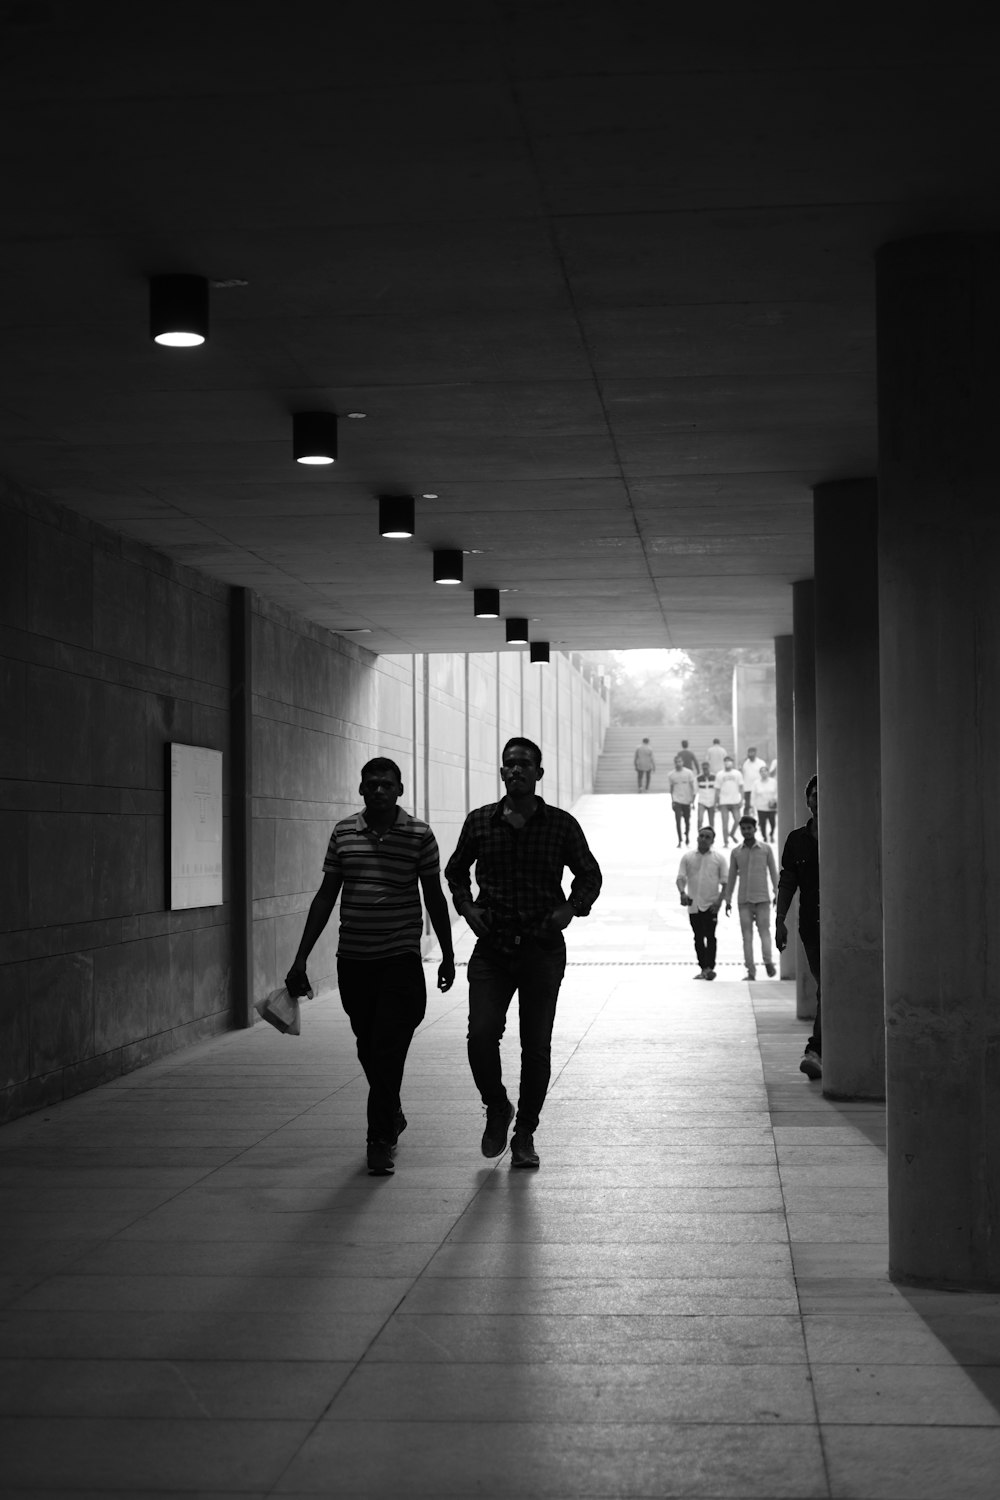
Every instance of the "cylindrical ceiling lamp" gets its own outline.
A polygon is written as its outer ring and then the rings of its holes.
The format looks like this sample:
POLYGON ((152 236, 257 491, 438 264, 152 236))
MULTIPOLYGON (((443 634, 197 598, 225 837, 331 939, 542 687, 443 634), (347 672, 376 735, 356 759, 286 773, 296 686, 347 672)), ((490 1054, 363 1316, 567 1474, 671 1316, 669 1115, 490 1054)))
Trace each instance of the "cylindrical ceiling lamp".
POLYGON ((506 620, 506 640, 508 644, 517 645, 523 645, 528 643, 528 619, 523 617, 511 617, 506 620))
POLYGON ((415 527, 415 504, 413 495, 379 495, 379 530, 383 537, 393 539, 404 539, 412 537, 415 527))
POLYGON ((463 580, 463 553, 459 550, 434 550, 433 555, 433 576, 436 583, 447 585, 454 585, 461 584, 463 580))
POLYGON ((491 588, 475 588, 474 593, 474 614, 475 618, 492 619, 499 618, 500 610, 500 600, 499 589, 491 588))
POLYGON ((549 663, 550 659, 550 644, 546 641, 535 641, 530 643, 530 661, 540 663, 549 663))
POLYGON ((337 458, 337 418, 334 413, 319 411, 294 413, 293 418, 293 455, 296 462, 308 465, 326 465, 334 463, 337 458))
POLYGON ((188 274, 153 275, 150 279, 150 331, 152 339, 160 345, 171 347, 192 347, 204 343, 208 337, 209 317, 208 281, 204 277, 188 274))

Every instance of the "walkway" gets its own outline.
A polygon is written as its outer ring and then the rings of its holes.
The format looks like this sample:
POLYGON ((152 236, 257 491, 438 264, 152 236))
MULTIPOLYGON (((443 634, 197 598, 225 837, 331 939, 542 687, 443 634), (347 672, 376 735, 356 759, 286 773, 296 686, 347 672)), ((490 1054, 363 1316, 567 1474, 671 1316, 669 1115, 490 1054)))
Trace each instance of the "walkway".
POLYGON ((667 798, 586 798, 578 809, 606 871, 606 891, 593 917, 571 930, 572 958, 557 1023, 553 1087, 538 1137, 542 1171, 516 1174, 479 1156, 481 1114, 464 1063, 464 969, 452 995, 434 997, 412 1052, 404 1102, 410 1119, 393 1179, 369 1179, 362 1157, 364 1091, 346 1023, 333 1001, 308 1005, 299 1040, 263 1027, 219 1039, 0 1132, 0 1495, 146 1496, 547 1497, 856 1497, 860 1500, 995 1500, 1000 1488, 1000 1298, 903 1293, 887 1283, 881 1110, 829 1104, 796 1070, 805 1028, 794 1020, 791 984, 741 982, 735 916, 724 930, 719 981, 695 983, 689 929, 672 881, 677 863, 667 798))

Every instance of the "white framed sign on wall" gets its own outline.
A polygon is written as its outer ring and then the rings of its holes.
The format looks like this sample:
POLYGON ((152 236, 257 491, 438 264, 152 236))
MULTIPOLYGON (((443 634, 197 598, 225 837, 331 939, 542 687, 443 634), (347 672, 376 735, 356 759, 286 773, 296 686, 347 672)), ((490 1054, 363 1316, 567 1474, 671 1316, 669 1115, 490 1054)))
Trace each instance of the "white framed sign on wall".
POLYGON ((168 797, 169 801, 168 908, 172 910, 221 905, 223 901, 222 751, 171 742, 167 747, 169 768, 168 797))

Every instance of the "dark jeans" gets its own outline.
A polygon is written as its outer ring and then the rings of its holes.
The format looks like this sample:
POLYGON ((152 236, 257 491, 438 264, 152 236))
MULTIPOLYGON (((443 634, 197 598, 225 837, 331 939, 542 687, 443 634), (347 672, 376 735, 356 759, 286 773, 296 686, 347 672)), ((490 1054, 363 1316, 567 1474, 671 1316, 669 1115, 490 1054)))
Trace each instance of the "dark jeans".
POLYGON ((365 960, 340 957, 337 965, 340 996, 357 1041, 357 1053, 369 1085, 367 1113, 369 1141, 395 1142, 397 1133, 396 1116, 400 1108, 400 1089, 408 1050, 413 1033, 425 1015, 426 989, 422 962, 419 954, 404 954, 383 959, 365 960))
POLYGON ((776 814, 773 810, 760 809, 758 813, 760 836, 770 842, 774 831, 776 814))
POLYGON ((718 912, 713 910, 697 911, 691 909, 689 913, 689 919, 693 932, 697 962, 702 970, 714 970, 717 950, 716 931, 718 912))
POLYGON ((650 783, 651 770, 637 769, 638 789, 641 792, 644 788, 648 791, 650 783))
POLYGON ((679 842, 682 836, 688 842, 690 838, 691 805, 673 801, 672 805, 679 842))
POLYGON ((545 947, 526 939, 513 955, 503 954, 481 942, 477 943, 468 964, 469 1001, 468 1055, 473 1077, 486 1107, 501 1107, 507 1099, 501 1071, 500 1046, 513 993, 518 992, 521 1051, 520 1091, 516 1127, 529 1132, 536 1130, 551 1072, 551 1039, 558 995, 566 963, 565 942, 545 947))
POLYGON ((821 996, 820 939, 818 929, 810 926, 804 929, 800 926, 799 936, 806 954, 809 967, 816 983, 816 1012, 813 1024, 813 1031, 806 1043, 806 1050, 812 1050, 822 1056, 821 996))

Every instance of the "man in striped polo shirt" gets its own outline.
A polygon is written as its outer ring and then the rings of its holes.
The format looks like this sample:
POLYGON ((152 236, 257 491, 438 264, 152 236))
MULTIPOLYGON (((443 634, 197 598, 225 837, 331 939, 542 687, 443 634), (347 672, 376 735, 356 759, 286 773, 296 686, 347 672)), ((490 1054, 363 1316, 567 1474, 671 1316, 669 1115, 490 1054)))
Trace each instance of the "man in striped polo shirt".
POLYGON ((468 1057, 486 1112, 486 1123, 480 1148, 487 1158, 502 1155, 514 1111, 501 1078, 500 1043, 513 993, 518 991, 521 1050, 520 1092, 511 1149, 511 1167, 532 1169, 540 1166, 533 1139, 549 1083, 551 1040, 558 994, 566 963, 564 932, 574 918, 588 915, 601 889, 602 874, 578 822, 569 813, 545 803, 534 791, 543 774, 539 746, 521 736, 508 741, 502 753, 501 775, 506 793, 502 800, 469 813, 445 873, 456 908, 478 939, 468 965, 469 997, 468 1057), (568 899, 561 888, 566 866, 574 876, 568 899), (473 900, 470 878, 474 864, 479 890, 473 900))
POLYGON ((446 992, 454 983, 455 969, 448 906, 440 885, 438 846, 429 825, 396 806, 404 788, 395 762, 380 756, 363 766, 360 787, 365 809, 336 823, 325 856, 323 881, 309 909, 301 942, 285 982, 291 995, 303 995, 310 989, 305 963, 342 893, 337 961, 339 994, 357 1040, 357 1053, 369 1084, 367 1156, 370 1175, 392 1175, 396 1142, 407 1122, 401 1108, 400 1089, 410 1040, 425 1013, 426 993, 420 946, 423 924, 420 893, 441 948, 437 987, 446 992))

